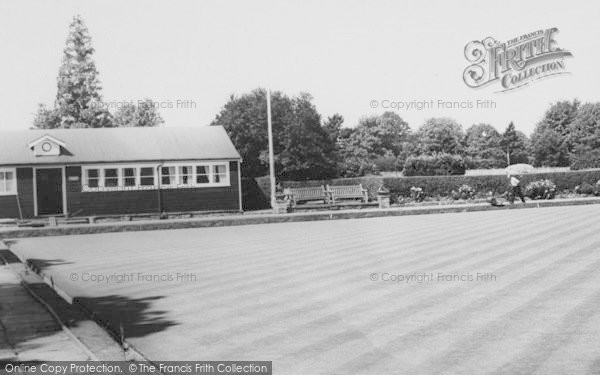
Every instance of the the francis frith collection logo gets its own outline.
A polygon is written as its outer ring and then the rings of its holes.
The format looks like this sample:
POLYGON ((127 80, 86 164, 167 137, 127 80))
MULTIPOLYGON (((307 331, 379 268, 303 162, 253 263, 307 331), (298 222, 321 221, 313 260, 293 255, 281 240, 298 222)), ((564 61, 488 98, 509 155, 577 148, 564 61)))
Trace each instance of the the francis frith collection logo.
POLYGON ((539 30, 511 39, 506 42, 500 42, 491 37, 486 38, 480 41, 473 41, 467 44, 464 51, 465 58, 471 63, 465 70, 463 74, 463 80, 469 87, 478 88, 497 82, 501 85, 500 91, 512 90, 524 86, 542 78, 568 73, 565 67, 564 58, 572 56, 570 51, 559 48, 555 38, 558 28, 550 28, 545 30, 539 30))

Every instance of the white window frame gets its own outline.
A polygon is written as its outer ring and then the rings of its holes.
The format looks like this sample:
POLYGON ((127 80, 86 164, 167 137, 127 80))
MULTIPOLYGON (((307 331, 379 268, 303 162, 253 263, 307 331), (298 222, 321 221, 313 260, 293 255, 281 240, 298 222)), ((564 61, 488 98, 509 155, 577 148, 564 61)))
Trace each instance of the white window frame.
POLYGON ((211 182, 215 185, 223 185, 227 186, 230 185, 230 178, 229 163, 214 163, 211 167, 211 182), (225 167, 225 177, 223 181, 217 182, 219 183, 214 182, 215 178, 215 175, 217 175, 216 167, 218 166, 222 166, 223 164, 225 167))
POLYGON ((0 190, 0 196, 17 195, 18 191, 17 190, 17 181, 18 183, 17 177, 16 168, 0 168, 0 172, 5 173, 12 173, 13 179, 12 178, 13 183, 13 187, 14 188, 9 191, 5 191, 6 187, 6 177, 4 177, 0 181, 0 185, 2 188, 2 190, 0 190))
POLYGON ((138 187, 140 184, 140 180, 139 176, 140 172, 140 168, 138 167, 129 167, 125 166, 127 167, 120 167, 119 170, 119 186, 123 186, 125 188, 131 188, 138 187), (125 176, 124 170, 126 169, 131 169, 135 172, 133 176, 125 176), (134 185, 132 186, 128 186, 124 183, 126 179, 133 179, 134 181, 134 185))
POLYGON ((157 165, 145 164, 102 164, 98 165, 88 165, 82 166, 82 175, 81 179, 83 192, 96 192, 142 190, 151 190, 157 188, 157 176, 156 169, 157 165), (118 177, 118 186, 114 187, 105 187, 105 169, 116 169, 118 177), (151 168, 153 171, 154 184, 141 186, 141 168, 151 168), (131 168, 135 169, 135 176, 136 182, 135 186, 124 186, 124 181, 125 177, 123 171, 125 168, 131 168), (89 183, 87 171, 91 169, 99 169, 98 180, 98 187, 89 187, 89 183))
POLYGON ((194 171, 196 167, 196 166, 191 164, 189 165, 181 165, 177 167, 177 182, 178 186, 185 187, 192 185, 195 183, 194 175, 194 171), (189 168, 189 169, 188 173, 182 173, 181 169, 183 168, 189 168), (184 175, 188 177, 187 183, 184 183, 182 178, 184 175))
POLYGON ((159 169, 160 169, 159 178, 161 182, 161 188, 169 189, 176 188, 188 188, 211 187, 217 187, 230 186, 230 160, 224 161, 188 162, 166 163, 162 164, 159 169), (175 185, 168 185, 162 184, 162 167, 171 167, 175 168, 175 185), (180 167, 186 167, 192 166, 191 183, 184 185, 179 184, 180 178, 180 167), (197 183, 197 166, 204 166, 208 167, 209 175, 208 173, 209 183, 197 183), (215 167, 217 165, 225 165, 225 178, 218 183, 214 181, 215 167))
POLYGON ((102 169, 102 186, 107 188, 110 189, 118 189, 123 186, 122 181, 122 173, 121 168, 112 166, 111 167, 107 167, 102 169), (106 180, 107 178, 114 179, 116 178, 116 182, 117 182, 116 186, 112 186, 106 187, 106 180), (107 177, 106 172, 106 170, 116 170, 117 173, 116 177, 114 176, 107 177))
POLYGON ((102 168, 99 168, 96 167, 92 168, 88 168, 82 169, 82 185, 90 189, 96 189, 101 186, 102 180, 102 175, 103 171, 102 168), (90 180, 88 171, 90 170, 97 170, 97 177, 92 178, 98 181, 97 182, 98 187, 89 187, 89 182, 90 180))
POLYGON ((159 183, 161 187, 168 188, 175 188, 178 186, 179 174, 178 170, 178 166, 177 166, 170 164, 164 164, 166 165, 161 165, 158 169, 160 170, 158 171, 159 177, 159 183), (163 183, 163 177, 165 177, 162 172, 164 168, 173 169, 174 173, 168 175, 170 179, 171 180, 175 182, 167 184, 163 183))
POLYGON ((193 184, 200 187, 205 186, 209 186, 213 183, 212 174, 212 168, 210 164, 197 164, 193 165, 193 184), (198 176, 199 175, 197 169, 199 167, 205 167, 206 171, 207 172, 200 175, 207 176, 205 177, 209 180, 207 182, 199 183, 197 182, 198 176))
MULTIPOLYGON (((140 190, 147 190, 156 189, 158 185, 157 182, 157 169, 156 171, 157 166, 155 165, 139 165, 137 169, 136 181, 136 185, 139 191, 140 190), (151 168, 152 170, 153 184, 151 185, 142 185, 141 182, 142 177, 141 172, 142 167, 143 168, 151 168)), ((150 176, 143 176, 144 178, 148 178, 150 176)), ((122 168, 126 168, 128 167, 124 167, 122 168)))
POLYGON ((177 189, 211 187, 221 187, 230 186, 230 160, 223 161, 199 161, 153 164, 104 164, 86 165, 82 166, 82 175, 81 180, 83 192, 129 191, 132 190, 151 190, 156 189, 160 186, 161 189, 177 189), (118 187, 105 187, 105 169, 117 169, 118 177, 118 187), (154 181, 154 185, 141 185, 141 168, 152 168, 154 181), (136 186, 124 186, 124 181, 125 177, 123 171, 126 167, 135 169, 136 186), (162 168, 174 168, 175 173, 174 178, 175 184, 162 184, 162 168), (89 187, 87 171, 91 169, 99 169, 98 182, 98 188, 93 188, 89 187), (207 166, 209 183, 197 183, 197 166, 207 166), (180 184, 180 167, 192 167, 189 180, 187 185, 180 184), (214 178, 217 165, 225 165, 225 178, 221 181, 217 183, 214 178))

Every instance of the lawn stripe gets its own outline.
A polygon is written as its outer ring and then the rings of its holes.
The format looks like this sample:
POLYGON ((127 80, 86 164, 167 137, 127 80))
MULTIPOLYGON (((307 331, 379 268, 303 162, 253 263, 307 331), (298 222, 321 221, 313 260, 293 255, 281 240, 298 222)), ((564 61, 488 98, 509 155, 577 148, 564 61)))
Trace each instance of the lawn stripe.
POLYGON ((364 366, 371 365, 375 366, 386 361, 392 361, 394 356, 410 345, 414 346, 418 344, 423 338, 427 336, 426 332, 441 331, 447 331, 451 329, 451 325, 456 324, 461 321, 468 321, 467 317, 478 311, 482 310, 493 303, 497 299, 510 294, 514 290, 518 290, 529 286, 543 279, 550 271, 555 270, 564 265, 564 262, 574 261, 586 254, 595 251, 590 246, 573 252, 535 270, 527 273, 526 275, 507 285, 502 288, 466 304, 462 300, 460 309, 455 309, 449 310, 446 314, 427 324, 420 322, 419 327, 404 334, 399 337, 385 343, 386 352, 373 351, 357 358, 355 362, 359 362, 364 366))
MULTIPOLYGON (((494 346, 486 343, 481 333, 491 329, 496 339, 521 351, 499 358, 516 363, 505 370, 538 369, 549 360, 568 370, 574 369, 561 345, 581 346, 581 340, 571 337, 597 320, 599 311, 592 312, 594 286, 584 280, 581 263, 594 265, 597 255, 580 247, 596 245, 598 227, 586 223, 595 223, 596 207, 562 208, 538 210, 509 210, 493 212, 280 224, 239 228, 196 229, 45 239, 48 249, 28 251, 40 240, 24 240, 17 245, 34 258, 63 259, 74 264, 51 266, 47 270, 72 290, 91 296, 121 296, 148 304, 144 314, 180 324, 131 339, 144 353, 158 359, 218 358, 273 359, 278 373, 358 373, 369 370, 382 373, 410 364, 419 365, 418 372, 439 372, 446 367, 422 362, 426 358, 442 362, 445 355, 455 359, 454 369, 466 369, 481 362, 493 368, 489 355, 494 346), (148 273, 164 270, 202 270, 201 284, 151 284, 85 285, 69 282, 67 273, 77 270, 120 272, 138 268, 148 273), (388 286, 368 281, 368 272, 434 270, 447 272, 476 271, 491 270, 505 278, 494 284, 388 286), (546 336, 527 331, 527 320, 540 318, 539 304, 552 312, 551 318, 536 325, 545 329, 546 336), (579 294, 554 284, 578 273, 571 285, 581 289, 579 294), (453 344, 464 342, 474 335, 479 341, 463 350, 450 350, 453 344), (552 302, 572 293, 569 304, 553 307, 552 302), (556 280, 549 280, 548 269, 556 274, 556 280), (506 331, 494 331, 491 327, 506 327, 506 331), (560 322, 554 330, 550 322, 560 322), (487 310, 507 304, 503 309, 487 310)), ((589 352, 581 368, 590 369, 597 365, 589 352)), ((113 306, 116 319, 125 307, 113 306)))
MULTIPOLYGON (((388 329, 387 325, 394 322, 394 318, 400 316, 401 311, 396 310, 383 315, 375 315, 375 318, 371 319, 366 323, 362 325, 361 331, 366 332, 372 332, 376 330, 386 331, 388 329)), ((432 298, 426 303, 430 306, 434 306, 431 302, 439 303, 439 297, 443 297, 447 300, 454 296, 451 292, 448 296, 446 291, 442 291, 432 298)), ((421 311, 425 306, 416 303, 404 307, 404 312, 409 315, 414 311, 421 311)), ((248 344, 246 348, 239 348, 239 351, 250 350, 248 347, 257 346, 258 342, 252 342, 254 343, 248 344)), ((290 332, 283 332, 280 337, 285 337, 287 333, 289 337, 293 337, 297 332, 294 331, 290 332)), ((273 342, 274 337, 270 336, 260 339, 260 340, 273 342)), ((356 313, 356 306, 352 306, 350 310, 352 313, 356 313)), ((535 255, 534 259, 539 259, 539 255, 535 255)), ((305 332, 309 327, 303 327, 305 332)), ((483 287, 481 284, 477 287, 483 287)), ((369 307, 369 304, 364 307, 369 307)), ((563 244, 559 244, 560 247, 563 244)))

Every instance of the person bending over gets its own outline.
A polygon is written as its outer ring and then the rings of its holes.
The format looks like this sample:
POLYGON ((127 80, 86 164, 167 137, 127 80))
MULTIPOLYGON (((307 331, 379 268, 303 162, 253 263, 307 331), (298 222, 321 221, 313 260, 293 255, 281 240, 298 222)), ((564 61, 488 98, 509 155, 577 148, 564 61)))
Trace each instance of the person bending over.
POLYGON ((508 177, 510 182, 512 192, 511 203, 514 203, 514 200, 517 195, 521 200, 523 204, 524 202, 525 204, 525 200, 520 184, 520 180, 515 176, 511 176, 509 173, 508 177))

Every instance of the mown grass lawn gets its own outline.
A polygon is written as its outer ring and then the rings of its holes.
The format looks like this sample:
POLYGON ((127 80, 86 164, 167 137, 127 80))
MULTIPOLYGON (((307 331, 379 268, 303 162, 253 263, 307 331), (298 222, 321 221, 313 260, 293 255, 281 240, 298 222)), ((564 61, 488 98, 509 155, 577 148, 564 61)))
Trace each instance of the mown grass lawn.
POLYGON ((600 207, 587 206, 279 224, 23 239, 12 245, 12 250, 34 260, 60 287, 98 313, 100 318, 115 327, 123 325, 128 339, 149 358, 157 360, 272 360, 275 374, 429 374, 450 373, 557 374, 600 373, 600 207))

